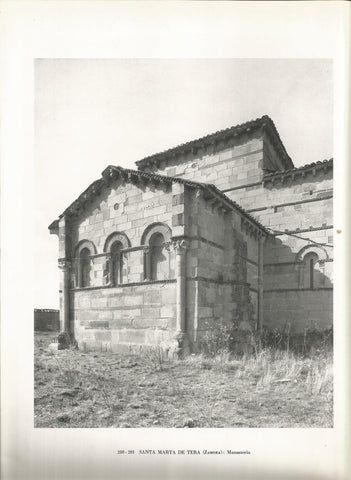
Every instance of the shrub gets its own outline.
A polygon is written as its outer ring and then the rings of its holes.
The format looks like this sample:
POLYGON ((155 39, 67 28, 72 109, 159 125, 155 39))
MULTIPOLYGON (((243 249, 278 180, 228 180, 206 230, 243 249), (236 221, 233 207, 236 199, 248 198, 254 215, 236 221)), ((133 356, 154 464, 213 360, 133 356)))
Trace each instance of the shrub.
POLYGON ((310 328, 306 328, 302 334, 291 334, 289 328, 282 330, 264 328, 260 338, 261 348, 268 349, 291 351, 306 356, 316 353, 322 353, 332 351, 333 345, 333 327, 323 330, 322 331, 314 327, 310 328))
POLYGON ((227 325, 221 324, 215 329, 208 330, 202 334, 202 340, 200 346, 200 353, 206 356, 211 357, 216 357, 220 355, 227 355, 231 350, 231 346, 233 339, 233 328, 227 325))

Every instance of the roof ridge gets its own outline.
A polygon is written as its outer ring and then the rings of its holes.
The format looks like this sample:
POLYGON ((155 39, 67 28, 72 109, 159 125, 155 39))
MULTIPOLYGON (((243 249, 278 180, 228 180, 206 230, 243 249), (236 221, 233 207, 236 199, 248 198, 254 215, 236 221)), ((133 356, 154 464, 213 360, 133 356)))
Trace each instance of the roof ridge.
POLYGON ((278 149, 281 150, 286 162, 293 165, 293 162, 288 154, 275 125, 272 119, 267 115, 263 115, 263 116, 249 121, 226 128, 187 142, 178 145, 157 153, 145 157, 135 162, 138 168, 142 167, 151 163, 157 163, 163 159, 169 157, 179 154, 190 151, 196 150, 203 147, 205 144, 209 145, 215 141, 232 135, 236 136, 240 133, 244 133, 249 131, 253 128, 269 126, 267 127, 271 129, 270 134, 275 137, 273 142, 278 149))

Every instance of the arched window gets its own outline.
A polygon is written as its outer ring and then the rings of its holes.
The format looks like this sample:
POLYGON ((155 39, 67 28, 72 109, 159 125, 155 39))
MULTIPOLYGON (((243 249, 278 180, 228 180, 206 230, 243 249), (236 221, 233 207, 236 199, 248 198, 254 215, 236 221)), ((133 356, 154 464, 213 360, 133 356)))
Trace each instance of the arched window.
POLYGON ((82 287, 88 287, 92 284, 91 283, 90 277, 91 271, 90 252, 88 248, 83 248, 80 252, 80 258, 79 256, 80 264, 80 273, 79 286, 82 287))
POLYGON ((161 280, 169 278, 169 265, 168 256, 164 245, 165 241, 164 237, 161 233, 157 232, 150 237, 150 264, 151 270, 150 274, 151 280, 161 280))
POLYGON ((125 233, 121 232, 115 232, 107 237, 104 247, 104 251, 106 254, 106 262, 104 270, 105 284, 107 285, 116 286, 126 282, 128 282, 128 253, 124 251, 129 248, 130 248, 131 244, 125 233))
POLYGON ((304 282, 305 288, 313 289, 318 288, 318 271, 316 268, 317 263, 319 259, 317 254, 313 252, 309 252, 311 253, 306 254, 304 258, 304 282))
POLYGON ((144 255, 144 280, 165 280, 170 278, 171 270, 170 251, 169 253, 168 244, 171 238, 171 229, 166 224, 160 223, 155 223, 148 226, 144 232, 140 244, 145 246, 144 255))
POLYGON ((299 277, 298 282, 299 288, 312 289, 317 289, 323 287, 325 278, 324 271, 324 264, 329 258, 326 249, 318 245, 306 245, 296 254, 296 261, 299 266, 298 270, 299 272, 299 277))
POLYGON ((113 242, 111 246, 110 252, 111 256, 110 263, 111 268, 110 269, 110 276, 112 285, 116 286, 123 283, 123 256, 121 252, 123 246, 121 242, 117 240, 117 241, 113 242))
POLYGON ((87 240, 81 240, 75 248, 74 252, 75 264, 75 283, 76 287, 81 288, 92 286, 92 271, 93 267, 92 256, 97 253, 95 245, 91 241, 87 240))

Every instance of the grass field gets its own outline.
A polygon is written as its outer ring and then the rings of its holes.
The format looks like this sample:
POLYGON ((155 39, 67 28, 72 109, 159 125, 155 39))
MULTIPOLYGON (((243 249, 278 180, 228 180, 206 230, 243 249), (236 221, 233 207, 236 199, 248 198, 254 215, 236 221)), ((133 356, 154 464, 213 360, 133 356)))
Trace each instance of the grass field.
POLYGON ((263 351, 255 357, 232 360, 224 353, 210 359, 200 356, 191 356, 182 361, 165 359, 158 349, 142 356, 124 356, 106 352, 84 352, 77 350, 62 350, 55 354, 49 352, 48 345, 54 340, 53 333, 35 333, 35 392, 34 399, 35 427, 77 427, 82 428, 95 427, 200 428, 235 427, 240 428, 271 427, 333 427, 333 369, 331 352, 305 359, 286 352, 263 351))

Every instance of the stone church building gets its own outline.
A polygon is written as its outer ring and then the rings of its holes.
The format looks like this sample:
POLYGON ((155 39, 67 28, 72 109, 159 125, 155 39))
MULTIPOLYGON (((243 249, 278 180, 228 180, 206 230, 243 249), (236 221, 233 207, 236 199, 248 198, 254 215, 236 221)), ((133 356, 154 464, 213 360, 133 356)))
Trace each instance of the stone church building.
POLYGON ((237 330, 260 332, 264 328, 288 329, 293 333, 302 333, 309 328, 325 329, 332 325, 332 295, 333 227, 332 223, 333 159, 325 160, 295 168, 271 119, 264 117, 220 131, 139 160, 135 170, 114 166, 107 166, 99 179, 92 183, 49 227, 50 232, 59 236, 60 296, 60 315, 61 331, 69 333, 81 348, 136 352, 148 346, 160 345, 169 352, 195 352, 211 331, 215 332, 225 325, 235 325, 237 330))

